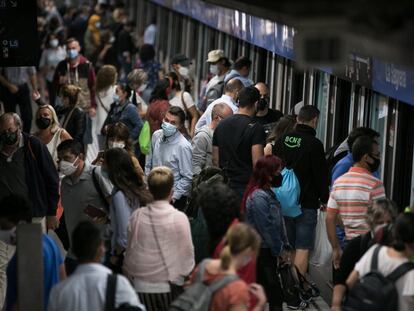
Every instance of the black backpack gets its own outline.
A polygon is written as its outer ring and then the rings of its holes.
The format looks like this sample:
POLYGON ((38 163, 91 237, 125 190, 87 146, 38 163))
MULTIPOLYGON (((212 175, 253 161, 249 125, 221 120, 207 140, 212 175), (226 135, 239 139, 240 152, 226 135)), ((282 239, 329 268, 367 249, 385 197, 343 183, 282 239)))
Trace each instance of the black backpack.
POLYGON ((375 248, 371 263, 371 272, 362 277, 349 292, 342 309, 344 311, 394 311, 398 310, 398 292, 395 283, 398 279, 411 270, 414 269, 414 263, 408 262, 401 265, 394 270, 391 274, 386 277, 380 272, 378 270, 378 260, 379 252, 382 246, 380 245, 375 248))
POLYGON ((220 81, 215 85, 211 87, 208 91, 206 95, 206 107, 207 107, 215 100, 219 98, 223 95, 224 89, 224 81, 220 81))
POLYGON ((335 155, 335 153, 340 145, 342 144, 340 143, 329 148, 325 153, 325 158, 328 166, 329 176, 329 181, 331 184, 332 173, 333 169, 338 162, 348 154, 348 151, 343 151, 338 154, 335 155))
POLYGON ((105 311, 143 311, 143 309, 139 307, 135 306, 132 306, 127 303, 125 303, 121 305, 117 308, 115 306, 116 288, 117 282, 117 274, 109 274, 107 280, 106 298, 105 307, 105 311))
POLYGON ((199 266, 199 270, 193 283, 186 289, 184 293, 179 296, 176 300, 171 303, 169 310, 172 311, 208 311, 210 308, 211 301, 215 292, 220 289, 233 282, 238 280, 240 278, 236 275, 228 275, 221 278, 208 285, 203 282, 203 279, 205 270, 205 266, 208 260, 203 260, 199 266))

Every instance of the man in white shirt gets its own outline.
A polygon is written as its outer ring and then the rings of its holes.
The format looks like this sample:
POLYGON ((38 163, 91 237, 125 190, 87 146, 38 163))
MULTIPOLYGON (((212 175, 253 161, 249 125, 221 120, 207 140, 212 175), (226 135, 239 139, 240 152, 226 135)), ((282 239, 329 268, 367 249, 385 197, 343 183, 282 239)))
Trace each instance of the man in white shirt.
POLYGON ((208 125, 212 122, 211 115, 213 109, 216 104, 223 103, 229 106, 232 110, 234 114, 237 113, 238 109, 236 102, 239 93, 243 86, 242 82, 238 79, 235 78, 228 81, 225 86, 224 90, 224 94, 219 98, 211 103, 207 108, 203 115, 201 116, 196 125, 196 131, 206 125, 208 125))
POLYGON ((156 20, 154 17, 151 22, 146 28, 144 32, 144 44, 156 45, 155 44, 157 29, 156 24, 156 20))
MULTIPOLYGON (((97 226, 87 220, 78 224, 73 233, 73 250, 78 259, 81 264, 77 268, 72 276, 52 288, 49 300, 48 311, 71 311, 75 310, 79 311, 104 310, 106 301, 106 295, 108 275, 112 274, 112 271, 100 264, 101 260, 105 253, 105 248, 101 237, 101 233, 97 226)), ((115 296, 115 307, 128 304, 128 305, 138 307, 137 310, 145 310, 145 308, 140 302, 134 290, 127 279, 124 276, 118 275, 117 280, 115 296)))

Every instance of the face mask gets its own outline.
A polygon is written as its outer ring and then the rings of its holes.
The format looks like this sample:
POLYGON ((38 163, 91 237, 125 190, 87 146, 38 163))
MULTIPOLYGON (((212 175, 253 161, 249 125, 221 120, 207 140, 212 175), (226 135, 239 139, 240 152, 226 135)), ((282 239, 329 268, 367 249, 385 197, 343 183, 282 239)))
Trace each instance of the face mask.
POLYGON ((271 186, 271 187, 276 188, 280 187, 282 185, 283 177, 281 174, 277 174, 273 176, 272 175, 271 186))
POLYGON ((179 73, 182 77, 187 78, 188 78, 189 73, 189 69, 190 68, 181 66, 179 69, 179 73))
POLYGON ((175 134, 177 130, 177 127, 167 122, 163 121, 162 126, 163 133, 165 137, 169 137, 175 134))
POLYGON ((123 142, 109 141, 108 144, 108 146, 110 149, 115 148, 119 148, 124 149, 125 145, 125 143, 123 142))
POLYGON ((101 27, 101 23, 100 22, 96 22, 95 25, 95 27, 99 29, 101 27))
POLYGON ((216 65, 210 65, 209 70, 211 74, 216 75, 218 74, 218 66, 216 65))
POLYGON ((77 157, 73 163, 65 160, 60 161, 59 166, 59 171, 66 176, 69 176, 76 172, 76 171, 78 167, 73 164, 77 161, 78 157, 77 157))
POLYGON ((374 161, 373 163, 368 163, 367 161, 367 163, 369 166, 370 170, 372 173, 377 171, 380 165, 381 160, 377 158, 370 155, 371 159, 375 160, 374 161))
POLYGON ((36 124, 39 129, 45 129, 49 127, 51 123, 51 119, 43 117, 39 118, 36 119, 36 124))
POLYGON ((109 41, 110 44, 113 44, 115 42, 115 38, 116 37, 112 36, 109 41))
POLYGON ((13 228, 8 230, 0 230, 0 241, 10 245, 16 245, 16 227, 13 228))
POLYGON ((147 85, 148 84, 143 84, 138 88, 137 92, 138 90, 138 93, 142 92, 146 89, 147 85))
POLYGON ((18 131, 10 133, 9 132, 3 133, 0 136, 0 145, 3 145, 12 146, 16 144, 18 140, 18 131))
POLYGON ((71 59, 75 59, 77 58, 79 54, 77 50, 75 49, 69 49, 67 53, 68 58, 71 59))
POLYGON ((257 109, 260 111, 261 111, 265 110, 268 104, 267 100, 264 98, 260 98, 257 105, 257 109))
POLYGON ((49 41, 49 43, 52 48, 56 48, 58 46, 59 42, 57 39, 53 39, 49 41))
POLYGON ((113 96, 113 101, 117 103, 121 100, 120 99, 119 95, 115 94, 113 96))

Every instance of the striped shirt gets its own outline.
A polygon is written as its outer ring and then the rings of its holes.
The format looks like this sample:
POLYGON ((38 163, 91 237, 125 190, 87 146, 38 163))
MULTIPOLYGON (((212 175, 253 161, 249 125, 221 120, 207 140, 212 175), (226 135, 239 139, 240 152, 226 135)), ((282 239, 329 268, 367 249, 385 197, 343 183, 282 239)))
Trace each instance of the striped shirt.
POLYGON ((344 225, 346 239, 348 240, 368 232, 369 228, 366 222, 367 209, 374 201, 385 197, 385 190, 382 181, 373 176, 368 170, 357 167, 351 167, 349 171, 340 177, 334 182, 327 207, 328 212, 339 213, 344 225))

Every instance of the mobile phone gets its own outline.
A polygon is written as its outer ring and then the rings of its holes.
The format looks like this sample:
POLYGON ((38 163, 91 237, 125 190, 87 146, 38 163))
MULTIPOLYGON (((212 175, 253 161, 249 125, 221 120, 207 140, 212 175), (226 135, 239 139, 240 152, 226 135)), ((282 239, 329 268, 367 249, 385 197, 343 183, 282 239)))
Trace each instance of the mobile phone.
POLYGON ((88 215, 89 217, 94 218, 102 218, 107 216, 107 212, 101 208, 99 208, 89 204, 84 209, 84 213, 88 215))

